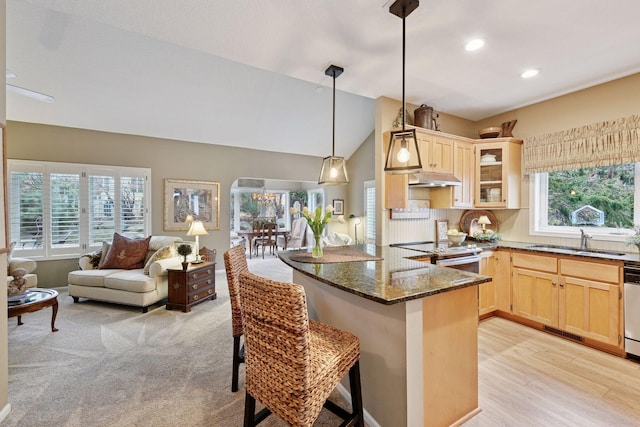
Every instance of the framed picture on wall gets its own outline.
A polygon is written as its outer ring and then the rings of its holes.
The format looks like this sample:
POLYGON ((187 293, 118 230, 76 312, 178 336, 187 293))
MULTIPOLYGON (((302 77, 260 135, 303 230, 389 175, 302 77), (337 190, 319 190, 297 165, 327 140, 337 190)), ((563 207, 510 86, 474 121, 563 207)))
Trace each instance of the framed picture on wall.
POLYGON ((440 219, 436 220, 436 244, 439 244, 448 242, 448 233, 447 235, 448 227, 448 220, 445 220, 440 219))
POLYGON ((174 179, 165 179, 164 186, 164 231, 188 231, 190 224, 186 221, 190 214, 194 220, 202 221, 206 230, 219 230, 220 226, 219 222, 220 186, 218 182, 180 180, 174 179))
POLYGON ((333 214, 336 215, 344 215, 344 200, 342 199, 333 199, 333 204, 334 210, 333 214))

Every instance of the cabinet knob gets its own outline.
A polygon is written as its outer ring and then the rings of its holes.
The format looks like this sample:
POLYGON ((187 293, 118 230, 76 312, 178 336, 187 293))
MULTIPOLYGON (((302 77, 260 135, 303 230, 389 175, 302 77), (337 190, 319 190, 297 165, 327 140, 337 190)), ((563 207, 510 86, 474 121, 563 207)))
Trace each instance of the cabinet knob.
POLYGON ((193 296, 192 299, 195 301, 199 299, 199 297, 197 294, 193 296))
POLYGON ((192 285, 192 289, 196 290, 198 288, 197 284, 193 284, 195 285, 192 285))
POLYGON ((556 282, 552 281, 551 284, 552 282, 552 286, 556 286, 556 282))
POLYGON ((207 282, 207 284, 211 284, 212 283, 212 279, 208 279, 207 282))
POLYGON ((210 288, 207 292, 209 293, 207 294, 212 294, 213 292, 212 288, 211 290, 210 288))
POLYGON ((562 283, 559 283, 560 287, 564 287, 564 283, 560 282, 562 283))
POLYGON ((212 273, 211 269, 207 269, 207 274, 211 274, 212 273))

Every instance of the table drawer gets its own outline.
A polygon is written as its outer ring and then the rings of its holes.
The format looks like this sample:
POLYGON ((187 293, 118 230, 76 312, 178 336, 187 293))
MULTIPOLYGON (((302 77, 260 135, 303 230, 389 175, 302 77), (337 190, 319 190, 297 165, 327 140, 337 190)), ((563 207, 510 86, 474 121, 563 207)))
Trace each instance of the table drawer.
POLYGON ((214 295, 215 294, 215 290, 212 286, 208 288, 202 289, 198 292, 189 296, 189 303, 194 303, 199 301, 202 299, 208 298, 214 295))

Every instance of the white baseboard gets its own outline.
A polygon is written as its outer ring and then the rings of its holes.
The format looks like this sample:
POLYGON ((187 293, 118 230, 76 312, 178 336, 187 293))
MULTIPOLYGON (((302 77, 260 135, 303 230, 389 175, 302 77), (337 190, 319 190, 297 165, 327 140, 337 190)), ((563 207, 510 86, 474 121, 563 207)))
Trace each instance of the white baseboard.
MULTIPOLYGON (((365 423, 370 427, 381 427, 381 425, 368 413, 366 409, 363 409, 364 419, 365 423)), ((347 401, 351 402, 351 396, 349 392, 340 382, 336 387, 338 391, 347 401)))
POLYGON ((11 410, 11 406, 8 402, 0 411, 0 422, 4 421, 7 416, 8 416, 11 410))

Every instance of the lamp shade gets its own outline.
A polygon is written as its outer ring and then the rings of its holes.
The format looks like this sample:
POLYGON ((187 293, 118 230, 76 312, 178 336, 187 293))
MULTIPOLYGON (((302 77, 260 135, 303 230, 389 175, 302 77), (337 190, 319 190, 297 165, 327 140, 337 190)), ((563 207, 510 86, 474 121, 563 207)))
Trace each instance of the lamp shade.
POLYGON ((483 215, 478 218, 478 224, 483 225, 490 225, 491 223, 491 222, 488 217, 489 216, 483 215))
POLYGON ((202 221, 193 221, 191 224, 190 228, 187 233, 188 236, 194 236, 207 235, 208 233, 204 227, 202 221))
POLYGON ((323 161, 318 182, 320 184, 334 185, 341 184, 345 184, 349 182, 346 166, 346 162, 343 157, 331 156, 327 156, 323 161))

